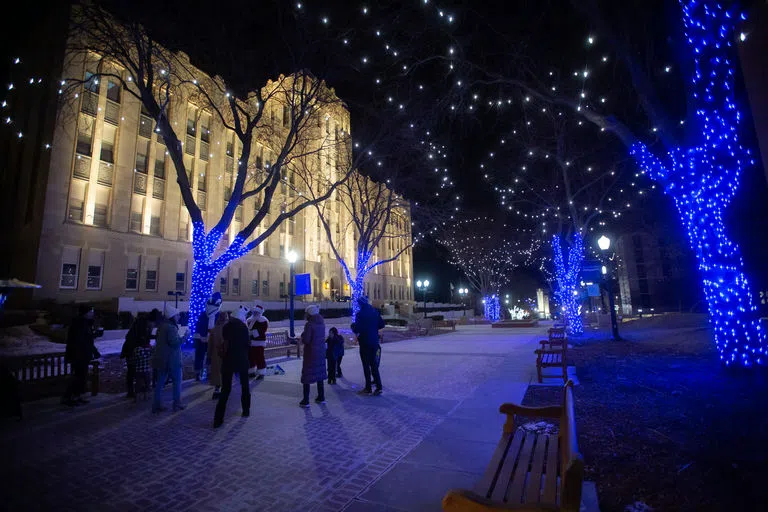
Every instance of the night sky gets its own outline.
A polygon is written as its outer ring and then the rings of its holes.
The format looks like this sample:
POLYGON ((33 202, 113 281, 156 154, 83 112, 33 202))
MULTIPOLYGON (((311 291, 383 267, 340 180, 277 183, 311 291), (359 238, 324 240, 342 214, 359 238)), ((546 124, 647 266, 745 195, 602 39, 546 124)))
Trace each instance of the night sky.
MULTIPOLYGON (((321 1, 317 2, 235 1, 213 7, 209 2, 135 0, 131 2, 105 2, 119 17, 140 21, 167 47, 184 50, 203 71, 221 75, 236 93, 252 89, 280 74, 305 66, 332 85, 351 110, 353 137, 363 141, 376 140, 378 159, 405 172, 424 174, 422 186, 401 191, 408 197, 452 209, 458 218, 482 213, 505 222, 528 224, 502 208, 493 186, 507 186, 509 170, 520 163, 514 152, 500 152, 490 161, 489 153, 499 151, 499 140, 522 122, 521 92, 498 79, 514 78, 547 88, 556 83, 562 95, 575 94, 579 87, 608 98, 611 111, 652 142, 654 137, 624 68, 615 58, 611 41, 605 40, 577 3, 564 0, 531 0, 467 2, 437 2, 420 0, 380 2, 321 1), (569 80, 571 71, 590 68, 589 82, 569 80), (379 128, 389 126, 385 138, 379 128), (598 69, 602 56, 609 59, 598 69)), ((687 70, 676 52, 681 34, 677 2, 636 0, 625 2, 595 0, 608 23, 652 71, 651 78, 670 117, 684 117, 685 102, 681 100, 687 70)), ((755 229, 755 220, 765 218, 766 181, 759 165, 746 169, 740 193, 730 213, 735 240, 741 243, 748 271, 761 283, 768 283, 768 273, 763 268, 768 240, 764 229, 755 229)), ((641 224, 663 226, 684 241, 669 201, 656 189, 620 220, 605 228, 616 234, 641 224)), ((415 253, 415 278, 426 275, 440 284, 436 298, 446 299, 448 281, 460 285, 461 275, 447 263, 448 255, 429 238, 415 253)), ((5 18, 3 36, 4 54, 12 54, 14 38, 24 26, 5 18)), ((739 94, 746 118, 741 126, 745 142, 758 151, 744 94, 739 94)), ((434 219, 416 219, 419 230, 434 227, 434 219)), ((607 148, 616 142, 604 135, 605 140, 585 144, 607 148)), ((39 2, 25 9, 45 8, 39 2)))

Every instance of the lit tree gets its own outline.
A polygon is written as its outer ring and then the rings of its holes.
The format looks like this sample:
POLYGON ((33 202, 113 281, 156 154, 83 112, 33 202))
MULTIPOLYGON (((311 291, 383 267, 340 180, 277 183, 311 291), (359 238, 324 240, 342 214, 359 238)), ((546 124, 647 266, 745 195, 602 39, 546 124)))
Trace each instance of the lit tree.
POLYGON ((192 66, 184 54, 167 50, 155 42, 144 27, 134 22, 117 23, 113 17, 97 6, 85 2, 75 8, 68 49, 71 61, 65 64, 65 70, 93 69, 84 74, 64 77, 61 92, 65 100, 88 101, 90 89, 101 80, 113 81, 138 100, 155 124, 154 129, 162 138, 175 170, 183 204, 189 215, 192 227, 192 252, 194 260, 190 298, 190 317, 195 318, 203 311, 204 303, 212 291, 216 276, 231 262, 258 247, 283 223, 305 209, 325 201, 354 168, 349 130, 331 132, 326 122, 329 115, 339 116, 344 110, 344 104, 323 81, 304 70, 269 81, 260 89, 238 98, 219 77, 209 78, 192 66), (214 117, 235 137, 237 156, 227 150, 233 162, 222 215, 207 227, 195 193, 193 171, 185 163, 183 137, 172 120, 171 110, 186 109, 188 100, 197 105, 198 119, 189 121, 192 130, 201 129, 199 117, 203 112, 214 117), (232 221, 249 198, 254 202, 253 214, 235 225, 232 221), (255 150, 257 142, 274 153, 274 162, 266 162, 255 150), (331 172, 325 172, 319 163, 323 157, 336 163, 331 172), (276 111, 283 113, 276 121, 276 111), (287 193, 288 182, 293 193, 287 193))
POLYGON ((486 217, 477 217, 456 222, 441 234, 439 241, 449 251, 451 263, 456 266, 466 275, 471 287, 479 293, 483 299, 485 317, 492 322, 498 321, 500 317, 500 291, 508 282, 513 271, 520 266, 532 265, 541 246, 540 240, 533 231, 515 228, 486 217))
POLYGON ((557 302, 565 314, 570 334, 579 335, 583 333, 578 294, 580 273, 585 254, 584 238, 597 227, 605 226, 608 220, 617 219, 632 205, 626 197, 631 193, 642 195, 646 192, 638 189, 636 178, 621 159, 627 156, 618 153, 610 141, 600 142, 599 133, 561 107, 550 108, 532 105, 530 96, 524 96, 517 104, 521 106, 518 120, 480 166, 486 180, 493 183, 501 205, 517 222, 536 226, 536 236, 551 241, 552 257, 542 255, 552 263, 554 274, 551 281, 557 302))

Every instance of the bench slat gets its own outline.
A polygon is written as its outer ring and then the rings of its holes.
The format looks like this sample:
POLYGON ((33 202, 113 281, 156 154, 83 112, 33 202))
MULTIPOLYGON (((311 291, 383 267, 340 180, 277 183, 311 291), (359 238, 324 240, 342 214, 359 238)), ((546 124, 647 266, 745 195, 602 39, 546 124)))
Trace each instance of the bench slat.
POLYGON ((493 488, 493 485, 500 468, 502 462, 508 450, 511 441, 513 437, 511 433, 504 433, 496 448, 489 464, 486 469, 482 479, 478 483, 475 487, 475 492, 488 498, 493 488))
POLYGON ((529 432, 526 436, 512 480, 507 496, 507 503, 519 504, 523 502, 523 490, 528 474, 531 461, 531 457, 537 435, 533 432, 529 432))
POLYGON ((552 439, 547 435, 538 435, 533 457, 533 461, 525 493, 525 503, 539 503, 541 499, 542 481, 542 477, 544 469, 544 462, 548 443, 552 439))
POLYGON ((507 492, 507 488, 515 467, 519 452, 521 448, 524 439, 524 435, 523 431, 518 429, 515 434, 509 449, 504 460, 502 467, 491 495, 491 500, 497 502, 503 502, 507 492))
POLYGON ((550 436, 548 446, 547 444, 546 470, 542 501, 543 503, 557 503, 557 495, 558 457, 558 438, 555 436, 550 436))

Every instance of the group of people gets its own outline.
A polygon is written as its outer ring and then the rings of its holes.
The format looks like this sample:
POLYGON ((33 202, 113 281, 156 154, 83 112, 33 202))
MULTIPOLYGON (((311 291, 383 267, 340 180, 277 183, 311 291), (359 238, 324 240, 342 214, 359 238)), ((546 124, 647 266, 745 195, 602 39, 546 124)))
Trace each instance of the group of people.
MULTIPOLYGON (((205 310, 195 322, 193 336, 195 352, 194 367, 197 381, 207 379, 214 388, 212 398, 217 400, 213 426, 218 429, 223 423, 227 402, 232 390, 232 378, 237 375, 241 389, 242 417, 249 417, 251 403, 249 375, 252 370, 256 380, 264 379, 267 370, 265 352, 269 321, 264 315, 264 308, 258 304, 250 310, 242 305, 232 312, 221 312, 222 296, 216 292, 207 302, 205 310)), ((129 397, 134 397, 140 383, 145 392, 154 381, 154 396, 152 411, 157 413, 167 410, 162 401, 162 391, 169 379, 173 386, 173 411, 185 409, 181 401, 182 357, 182 339, 179 334, 179 309, 166 305, 166 315, 154 310, 147 316, 139 316, 128 331, 121 355, 126 359, 126 386, 129 397), (154 350, 151 345, 152 337, 156 340, 154 350)), ((309 305, 305 311, 306 323, 300 340, 304 346, 301 377, 303 396, 299 406, 309 408, 311 385, 317 384, 316 403, 325 403, 324 381, 333 386, 342 375, 341 365, 344 354, 344 340, 335 327, 330 328, 327 337, 324 320, 317 305, 309 305)), ((379 331, 385 326, 381 315, 368 302, 367 298, 358 299, 359 310, 351 327, 358 339, 366 383, 362 393, 377 395, 383 394, 379 367, 381 353, 379 331)))

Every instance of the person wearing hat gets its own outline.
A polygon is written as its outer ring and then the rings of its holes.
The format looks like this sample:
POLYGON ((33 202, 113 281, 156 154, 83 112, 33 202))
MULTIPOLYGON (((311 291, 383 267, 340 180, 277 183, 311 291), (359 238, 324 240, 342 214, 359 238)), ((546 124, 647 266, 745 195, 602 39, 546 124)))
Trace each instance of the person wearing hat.
POLYGON ((252 315, 248 318, 247 323, 250 333, 251 347, 249 353, 250 368, 257 368, 256 380, 263 379, 266 374, 266 362, 265 357, 266 339, 266 335, 269 325, 268 319, 263 315, 264 307, 257 303, 251 311, 252 315))
POLYGON ((379 370, 379 366, 381 354, 381 348, 379 338, 379 330, 386 326, 379 312, 370 305, 366 297, 362 296, 358 300, 359 309, 351 326, 358 338, 360 355, 366 381, 363 393, 378 395, 382 395, 382 385, 379 370), (376 386, 376 390, 372 391, 372 384, 376 386))
POLYGON ((157 372, 157 379, 155 383, 155 392, 152 411, 157 413, 168 409, 162 405, 162 391, 169 375, 173 384, 173 412, 186 408, 181 402, 182 356, 181 347, 182 339, 179 335, 178 325, 180 313, 178 309, 170 305, 165 306, 165 321, 160 324, 158 328, 153 367, 157 372))
POLYGON ((207 352, 209 334, 215 324, 216 315, 219 311, 222 303, 222 298, 220 292, 215 292, 206 303, 205 309, 199 316, 196 322, 193 336, 195 352, 194 367, 196 375, 196 380, 199 381, 204 378, 205 361, 207 352))
POLYGON ((324 381, 327 377, 326 362, 325 328, 324 319, 320 314, 318 306, 310 305, 305 310, 307 321, 300 339, 304 345, 304 357, 302 361, 302 368, 301 381, 303 385, 303 399, 300 403, 300 407, 309 407, 310 384, 317 382, 318 394, 315 401, 320 404, 325 403, 324 388, 324 381))
POLYGON ((237 310, 232 313, 228 322, 223 326, 222 333, 224 341, 222 348, 222 388, 215 411, 213 428, 218 428, 223 424, 224 416, 228 399, 232 388, 232 378, 235 373, 239 376, 241 391, 242 417, 248 417, 250 412, 250 404, 251 400, 248 373, 249 366, 248 355, 250 344, 250 335, 245 321, 247 317, 248 310, 241 305, 237 310))

